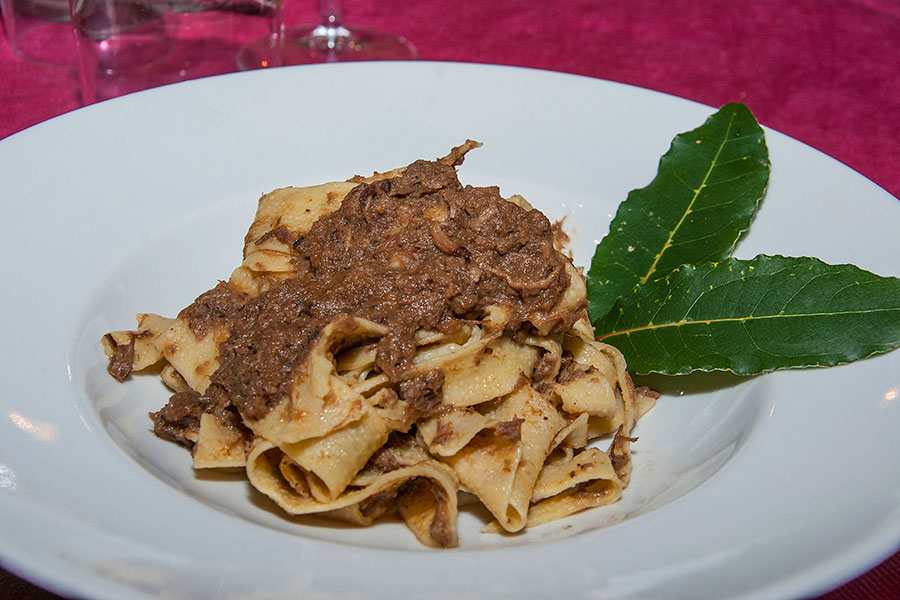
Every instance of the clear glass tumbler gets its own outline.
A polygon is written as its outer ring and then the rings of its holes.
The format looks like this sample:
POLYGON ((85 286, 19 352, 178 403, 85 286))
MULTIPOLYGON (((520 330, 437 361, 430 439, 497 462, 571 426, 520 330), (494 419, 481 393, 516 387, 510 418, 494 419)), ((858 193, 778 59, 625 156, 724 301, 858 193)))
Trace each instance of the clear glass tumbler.
POLYGON ((69 0, 78 47, 79 67, 83 101, 87 104, 155 86, 238 70, 237 57, 241 48, 253 39, 259 42, 262 67, 273 63, 268 57, 274 50, 278 39, 277 10, 276 0, 69 0))
POLYGON ((0 13, 2 13, 3 26, 8 43, 17 55, 25 60, 45 65, 70 67, 75 65, 75 49, 71 31, 68 0, 0 0, 0 13))

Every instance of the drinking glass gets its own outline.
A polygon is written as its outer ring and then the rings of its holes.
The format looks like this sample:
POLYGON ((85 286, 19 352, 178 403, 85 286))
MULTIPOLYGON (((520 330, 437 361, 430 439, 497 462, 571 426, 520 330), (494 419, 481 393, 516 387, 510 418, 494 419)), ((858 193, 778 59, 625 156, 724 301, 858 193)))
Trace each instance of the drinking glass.
POLYGON ((78 66, 83 103, 88 104, 151 87, 238 70, 235 59, 241 48, 252 41, 257 43, 261 67, 269 65, 280 38, 280 21, 276 15, 282 0, 70 0, 72 21, 77 41, 78 66))
POLYGON ((0 11, 7 40, 10 46, 19 57, 38 64, 54 66, 74 66, 75 47, 69 20, 69 6, 67 0, 0 0, 0 11))
MULTIPOLYGON (((417 55, 415 48, 403 38, 394 34, 365 27, 345 25, 343 18, 343 0, 319 0, 319 23, 314 25, 302 25, 284 29, 281 42, 280 65, 291 65, 351 61, 416 59, 417 55)), ((271 51, 269 41, 263 39, 254 41, 242 48, 238 58, 238 66, 243 69, 257 68, 271 51)))

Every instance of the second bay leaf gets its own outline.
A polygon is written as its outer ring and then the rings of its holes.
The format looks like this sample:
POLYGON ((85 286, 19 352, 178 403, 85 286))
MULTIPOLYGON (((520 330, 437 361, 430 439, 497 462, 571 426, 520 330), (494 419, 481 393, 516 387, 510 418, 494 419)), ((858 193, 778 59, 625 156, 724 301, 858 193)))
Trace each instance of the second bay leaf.
POLYGON ((631 371, 639 373, 685 374, 692 371, 728 370, 740 374, 755 374, 783 368, 834 366, 900 347, 900 277, 882 277, 851 265, 829 265, 817 259, 761 255, 751 260, 729 258, 721 262, 681 266, 660 279, 639 286, 617 302, 613 310, 596 324, 598 339, 616 346, 625 356, 631 371))

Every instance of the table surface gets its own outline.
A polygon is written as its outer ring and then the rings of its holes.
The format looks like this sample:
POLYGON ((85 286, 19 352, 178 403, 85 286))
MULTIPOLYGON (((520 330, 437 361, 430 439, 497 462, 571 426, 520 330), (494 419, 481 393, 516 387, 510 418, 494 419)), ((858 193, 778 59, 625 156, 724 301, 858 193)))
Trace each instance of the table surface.
MULTIPOLYGON (((761 123, 821 150, 856 170, 900 198, 900 0, 635 0, 549 0, 544 2, 457 0, 451 3, 439 0, 348 0, 345 4, 345 21, 396 32, 414 43, 421 59, 515 65, 573 73, 627 83, 718 106, 734 100, 747 103, 761 123)), ((81 105, 75 71, 36 65, 17 58, 5 42, 0 45, 0 139, 81 105)), ((824 596, 823 600, 900 598, 900 553, 824 596)), ((0 568, 0 598, 49 599, 57 597, 0 568)), ((287 24, 310 22, 317 18, 314 0, 289 0, 285 10, 287 24)))

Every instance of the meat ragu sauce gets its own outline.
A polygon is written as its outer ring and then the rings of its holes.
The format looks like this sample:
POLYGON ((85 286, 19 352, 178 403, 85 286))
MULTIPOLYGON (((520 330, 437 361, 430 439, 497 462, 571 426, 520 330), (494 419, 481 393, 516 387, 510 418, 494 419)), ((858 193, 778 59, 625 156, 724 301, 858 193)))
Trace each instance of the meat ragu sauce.
MULTIPOLYGON (((376 364, 395 384, 402 381, 415 353, 413 334, 420 329, 451 331, 470 319, 482 317, 486 306, 503 305, 511 314, 506 333, 514 334, 528 325, 526 320, 552 310, 570 283, 565 258, 555 249, 550 221, 537 210, 528 211, 500 197, 498 188, 461 186, 454 167, 462 158, 450 156, 447 160, 414 162, 399 177, 361 184, 348 193, 337 211, 318 220, 307 234, 293 242, 295 275, 252 298, 227 293, 220 284, 182 312, 197 334, 211 320, 228 325, 231 337, 220 344, 219 368, 212 377, 212 386, 221 388, 245 417, 259 419, 291 391, 294 372, 322 327, 342 314, 365 318, 386 326, 389 331, 377 344, 376 364)), ((559 329, 567 329, 585 313, 583 307, 560 319, 559 329)))

